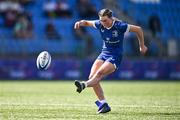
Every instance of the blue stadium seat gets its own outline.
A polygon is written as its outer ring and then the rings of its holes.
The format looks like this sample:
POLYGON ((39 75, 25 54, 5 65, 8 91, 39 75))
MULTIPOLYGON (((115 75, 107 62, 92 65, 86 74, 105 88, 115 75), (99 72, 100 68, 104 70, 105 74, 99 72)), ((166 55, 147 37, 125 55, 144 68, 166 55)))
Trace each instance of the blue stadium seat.
POLYGON ((162 28, 162 39, 164 42, 168 39, 172 37, 177 37, 179 40, 180 38, 180 36, 177 31, 179 31, 180 29, 179 24, 180 24, 179 20, 180 22, 179 10, 180 12, 180 1, 176 0, 172 1, 166 0, 162 0, 160 4, 144 3, 137 3, 129 2, 129 4, 127 0, 119 0, 119 5, 122 10, 126 12, 134 19, 138 22, 145 26, 148 26, 148 20, 151 15, 155 13, 156 14, 159 16, 161 22, 162 28), (143 17, 140 17, 141 16, 143 17))
MULTIPOLYGON (((56 18, 52 20, 58 32, 62 36, 62 40, 44 40, 45 34, 45 26, 50 19, 43 16, 43 4, 48 0, 38 0, 33 4, 24 8, 32 14, 32 18, 34 26, 34 32, 36 37, 32 40, 17 40, 13 39, 13 30, 1 27, 0 28, 1 35, 5 36, 7 40, 0 40, 0 47, 1 52, 8 53, 15 53, 17 54, 23 51, 27 52, 31 54, 39 52, 45 49, 47 49, 54 53, 65 53, 70 54, 74 53, 76 48, 83 43, 78 43, 76 39, 73 34, 73 26, 75 21, 79 20, 78 15, 78 11, 75 10, 77 0, 67 0, 73 11, 73 15, 72 19, 60 18, 56 18)), ((169 38, 174 37, 180 40, 180 33, 179 35, 180 27, 180 18, 179 14, 180 8, 180 1, 178 0, 168 1, 170 0, 162 0, 160 4, 150 4, 146 3, 136 4, 129 0, 117 0, 118 5, 122 10, 130 15, 135 21, 140 22, 143 26, 148 27, 148 20, 151 15, 155 13, 159 16, 161 23, 162 27, 162 31, 161 35, 162 41, 166 43, 169 38)), ((92 35, 96 48, 98 48, 102 45, 102 41, 100 35, 98 31, 91 28, 87 28, 88 32, 92 35)), ((101 9, 103 6, 103 0, 91 0, 90 2, 96 6, 97 10, 101 9)), ((0 25, 3 24, 3 20, 0 16, 0 25)), ((130 50, 127 45, 127 50, 131 51, 130 50)))

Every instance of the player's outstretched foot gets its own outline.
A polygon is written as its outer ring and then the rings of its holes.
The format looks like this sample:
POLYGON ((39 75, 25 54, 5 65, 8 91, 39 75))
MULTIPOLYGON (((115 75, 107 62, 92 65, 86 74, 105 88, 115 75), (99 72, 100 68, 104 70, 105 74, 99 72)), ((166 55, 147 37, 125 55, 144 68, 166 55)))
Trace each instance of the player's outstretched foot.
POLYGON ((102 113, 106 113, 111 111, 111 110, 110 106, 106 103, 102 103, 104 104, 99 105, 99 108, 97 113, 99 114, 102 113))
POLYGON ((85 87, 85 83, 81 82, 77 80, 75 80, 75 83, 74 83, 77 88, 76 92, 77 91, 78 93, 82 93, 81 92, 85 87))

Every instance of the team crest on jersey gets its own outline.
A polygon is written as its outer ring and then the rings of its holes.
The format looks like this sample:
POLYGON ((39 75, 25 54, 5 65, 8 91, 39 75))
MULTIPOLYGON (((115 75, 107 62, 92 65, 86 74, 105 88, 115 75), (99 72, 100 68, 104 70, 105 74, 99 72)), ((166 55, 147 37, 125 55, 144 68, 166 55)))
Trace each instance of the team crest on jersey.
POLYGON ((113 32, 112 30, 112 36, 114 37, 118 37, 118 33, 115 29, 113 32))
POLYGON ((106 38, 107 41, 111 40, 109 39, 111 38, 106 38))

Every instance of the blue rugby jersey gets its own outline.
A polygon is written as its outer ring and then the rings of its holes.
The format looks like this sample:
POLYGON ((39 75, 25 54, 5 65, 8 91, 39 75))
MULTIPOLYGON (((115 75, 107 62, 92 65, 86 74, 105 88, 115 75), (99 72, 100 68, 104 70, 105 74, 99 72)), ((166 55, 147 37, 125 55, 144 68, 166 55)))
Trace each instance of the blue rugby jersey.
POLYGON ((129 27, 127 23, 120 21, 115 20, 113 21, 113 25, 109 28, 105 28, 100 22, 100 20, 95 20, 94 23, 94 27, 98 29, 99 29, 102 39, 103 39, 103 43, 102 52, 108 52, 114 54, 122 54, 123 52, 123 45, 124 33, 129 31, 129 27))

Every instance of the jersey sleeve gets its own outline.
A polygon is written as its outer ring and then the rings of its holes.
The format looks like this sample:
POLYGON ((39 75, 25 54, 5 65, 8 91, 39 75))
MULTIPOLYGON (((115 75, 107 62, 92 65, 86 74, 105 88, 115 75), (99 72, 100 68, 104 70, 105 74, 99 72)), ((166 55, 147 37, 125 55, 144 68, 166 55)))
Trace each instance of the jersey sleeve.
POLYGON ((130 26, 125 22, 119 22, 118 25, 119 30, 124 33, 127 32, 129 32, 130 26))
POLYGON ((93 27, 97 29, 100 29, 101 24, 99 20, 95 20, 91 22, 93 22, 93 27))

